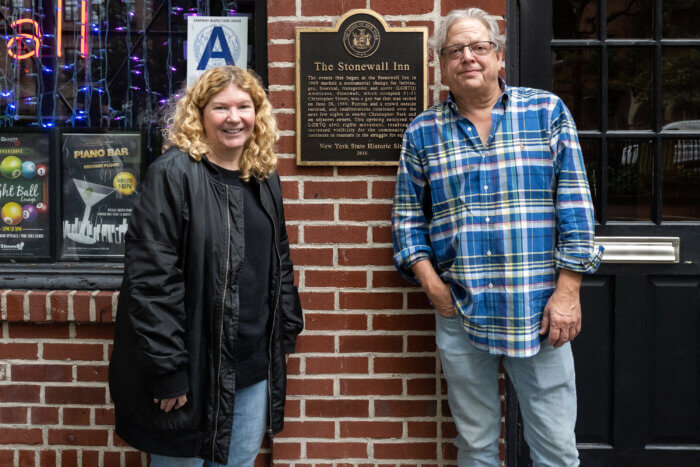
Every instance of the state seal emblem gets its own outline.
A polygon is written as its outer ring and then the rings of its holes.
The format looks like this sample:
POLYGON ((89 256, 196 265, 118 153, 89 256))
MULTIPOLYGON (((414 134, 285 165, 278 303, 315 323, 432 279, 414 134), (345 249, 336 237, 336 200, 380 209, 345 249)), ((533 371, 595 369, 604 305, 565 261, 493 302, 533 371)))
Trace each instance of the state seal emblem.
POLYGON ((367 21, 357 21, 350 24, 345 31, 343 35, 343 43, 348 53, 354 57, 359 58, 366 58, 374 54, 379 47, 381 38, 378 30, 373 24, 367 21))

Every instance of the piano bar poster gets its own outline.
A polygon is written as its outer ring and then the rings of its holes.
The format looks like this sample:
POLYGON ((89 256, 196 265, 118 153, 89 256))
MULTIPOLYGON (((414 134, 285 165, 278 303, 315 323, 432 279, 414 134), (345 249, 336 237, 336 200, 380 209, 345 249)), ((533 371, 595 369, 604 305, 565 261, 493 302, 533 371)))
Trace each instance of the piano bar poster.
POLYGON ((138 191, 141 162, 141 134, 94 134, 64 134, 62 148, 63 170, 62 176, 63 210, 62 224, 61 259, 100 258, 118 258, 124 256, 124 239, 135 197, 138 191))
POLYGON ((48 134, 30 132, 4 133, 0 133, 0 212, 2 220, 0 224, 0 259, 16 258, 39 259, 50 257, 49 227, 49 179, 48 175, 50 143, 48 134))

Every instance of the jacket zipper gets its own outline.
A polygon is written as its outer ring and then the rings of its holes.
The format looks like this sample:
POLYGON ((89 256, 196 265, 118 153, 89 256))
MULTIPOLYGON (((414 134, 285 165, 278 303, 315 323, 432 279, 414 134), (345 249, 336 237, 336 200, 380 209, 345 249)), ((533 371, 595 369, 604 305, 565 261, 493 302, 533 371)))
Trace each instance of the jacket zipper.
POLYGON ((216 438, 218 431, 218 420, 220 408, 221 367, 222 359, 222 349, 223 329, 225 305, 225 297, 227 292, 230 263, 231 231, 229 204, 229 189, 226 185, 226 207, 227 229, 227 238, 226 261, 224 286, 221 301, 221 308, 220 312, 221 316, 220 322, 219 347, 218 351, 219 357, 217 372, 217 399, 215 417, 214 434, 212 440, 212 462, 214 459, 216 442, 216 438))

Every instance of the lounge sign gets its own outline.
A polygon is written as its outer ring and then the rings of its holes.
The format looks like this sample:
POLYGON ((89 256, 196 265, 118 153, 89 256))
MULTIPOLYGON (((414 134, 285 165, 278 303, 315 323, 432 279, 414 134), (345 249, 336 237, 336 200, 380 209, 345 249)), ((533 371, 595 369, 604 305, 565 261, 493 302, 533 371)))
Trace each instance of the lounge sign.
POLYGON ((297 164, 302 165, 397 165, 400 153, 402 136, 406 127, 427 105, 427 40, 428 32, 426 27, 389 27, 381 16, 370 10, 352 10, 344 15, 333 28, 296 28, 296 84, 297 164))

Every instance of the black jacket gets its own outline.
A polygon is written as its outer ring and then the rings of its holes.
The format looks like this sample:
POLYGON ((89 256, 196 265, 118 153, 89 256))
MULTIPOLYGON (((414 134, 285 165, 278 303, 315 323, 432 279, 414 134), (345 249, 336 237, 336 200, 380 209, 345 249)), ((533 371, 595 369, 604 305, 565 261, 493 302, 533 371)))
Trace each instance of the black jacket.
MULTIPOLYGON (((135 448, 156 454, 181 457, 200 457, 222 463, 227 459, 233 417, 238 306, 239 277, 244 251, 243 211, 242 190, 219 182, 217 170, 205 159, 198 163, 180 150, 170 149, 150 165, 133 210, 126 238, 125 269, 116 319, 115 340, 109 371, 110 392, 115 404, 116 433, 135 448), (169 398, 187 393, 188 403, 180 409, 165 413, 153 402, 153 398, 169 398)), ((270 391, 269 430, 274 433, 282 430, 286 383, 285 353, 293 352, 296 338, 303 328, 302 313, 293 274, 285 225, 279 176, 275 173, 265 180, 257 182, 262 206, 273 222, 275 240, 270 282, 271 323, 269 386, 270 391)))

